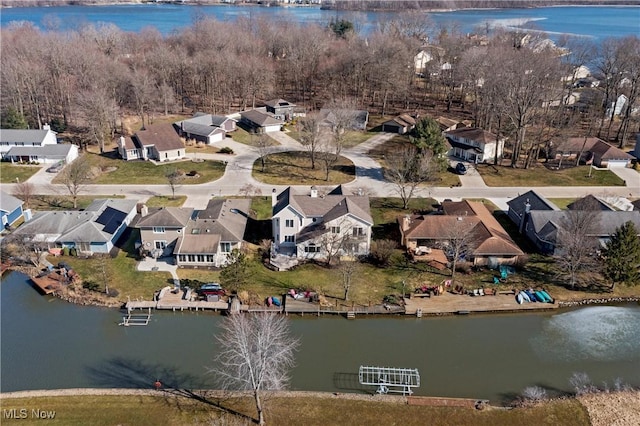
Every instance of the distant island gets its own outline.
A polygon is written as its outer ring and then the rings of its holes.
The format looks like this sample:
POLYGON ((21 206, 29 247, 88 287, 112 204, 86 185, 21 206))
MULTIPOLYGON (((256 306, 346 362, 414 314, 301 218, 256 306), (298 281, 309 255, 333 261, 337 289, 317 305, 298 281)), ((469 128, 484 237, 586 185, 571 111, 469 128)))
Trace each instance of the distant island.
POLYGON ((497 8, 530 8, 556 6, 596 6, 601 5, 612 6, 616 5, 631 6, 640 6, 640 0, 584 0, 580 1, 572 0, 0 0, 0 7, 38 7, 76 5, 85 5, 89 6, 127 4, 162 3, 193 5, 206 5, 223 4, 272 6, 287 5, 320 5, 322 9, 331 10, 377 11, 428 10, 488 9, 497 8))

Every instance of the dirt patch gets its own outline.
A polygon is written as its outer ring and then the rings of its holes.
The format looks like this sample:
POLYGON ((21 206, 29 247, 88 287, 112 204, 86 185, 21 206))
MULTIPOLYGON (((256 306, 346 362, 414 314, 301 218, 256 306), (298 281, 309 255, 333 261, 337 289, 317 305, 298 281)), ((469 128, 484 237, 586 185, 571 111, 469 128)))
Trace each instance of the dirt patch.
POLYGON ((589 414, 591 422, 593 426, 615 426, 640 425, 640 391, 628 391, 626 392, 589 394, 578 397, 578 399, 586 408, 589 414))

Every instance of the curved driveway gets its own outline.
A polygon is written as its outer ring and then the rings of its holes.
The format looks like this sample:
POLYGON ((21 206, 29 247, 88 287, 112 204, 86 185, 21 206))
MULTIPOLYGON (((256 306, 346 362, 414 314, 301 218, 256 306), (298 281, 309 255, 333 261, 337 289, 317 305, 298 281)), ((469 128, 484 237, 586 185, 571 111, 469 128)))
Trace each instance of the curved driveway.
MULTIPOLYGON (((484 198, 490 199, 501 208, 505 208, 507 200, 532 189, 544 196, 552 198, 576 197, 592 194, 598 196, 619 196, 635 198, 640 197, 640 174, 631 169, 619 170, 611 169, 626 181, 626 186, 606 187, 487 187, 475 170, 471 170, 469 176, 461 180, 461 187, 434 187, 421 189, 417 195, 425 197, 429 196, 437 199, 484 198)), ((257 149, 228 139, 224 144, 234 149, 234 155, 216 154, 197 154, 197 158, 227 161, 227 166, 224 175, 216 181, 197 185, 182 185, 176 190, 177 194, 187 196, 186 207, 205 208, 211 196, 227 196, 238 195, 242 187, 249 184, 267 196, 275 188, 278 192, 287 186, 262 184, 252 177, 253 164, 259 157, 257 149)), ((352 148, 344 150, 342 155, 353 161, 356 167, 356 179, 344 186, 355 193, 360 190, 371 196, 398 196, 394 185, 384 181, 380 164, 366 155, 369 150, 391 139, 395 134, 379 133, 368 140, 352 148)), ((134 184, 130 185, 87 185, 82 193, 108 196, 119 195, 143 201, 154 195, 169 195, 171 191, 168 185, 157 185, 134 184)), ((63 185, 52 185, 51 181, 56 174, 47 173, 44 166, 40 171, 30 178, 29 182, 33 183, 37 194, 64 194, 68 192, 63 185)), ((281 144, 269 148, 270 153, 305 149, 302 145, 282 131, 269 134, 281 144)), ((15 184, 2 184, 3 190, 11 192, 15 184)), ((189 158, 194 158, 196 154, 188 154, 189 158)))

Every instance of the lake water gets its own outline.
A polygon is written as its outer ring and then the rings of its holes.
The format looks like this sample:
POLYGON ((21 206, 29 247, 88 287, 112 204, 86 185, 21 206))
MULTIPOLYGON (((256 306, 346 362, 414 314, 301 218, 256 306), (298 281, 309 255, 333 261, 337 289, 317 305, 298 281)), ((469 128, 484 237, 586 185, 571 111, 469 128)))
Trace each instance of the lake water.
MULTIPOLYGON (((419 395, 484 398, 497 402, 508 400, 528 386, 536 385, 569 392, 568 378, 575 372, 586 372, 597 385, 606 380, 610 385, 617 377, 640 387, 640 306, 636 305, 587 307, 563 312, 417 318, 391 317, 361 318, 349 321, 341 317, 291 317, 291 332, 302 340, 292 375, 291 389, 300 390, 359 392, 357 373, 360 365, 419 368, 422 386, 415 393, 419 395)), ((123 313, 116 310, 76 306, 54 298, 38 295, 23 274, 9 273, 0 283, 1 361, 1 391, 87 387, 150 387, 157 377, 170 386, 198 388, 215 386, 213 375, 206 373, 216 352, 214 336, 223 317, 209 313, 154 312, 149 327, 118 327, 123 313)))
MULTIPOLYGON (((397 17, 397 13, 381 12, 350 12, 322 10, 318 7, 269 7, 221 5, 211 6, 196 6, 157 4, 135 5, 79 6, 19 8, 5 8, 1 11, 0 22, 3 27, 17 21, 27 21, 44 28, 47 22, 55 22, 60 29, 75 28, 82 24, 103 22, 112 23, 127 31, 139 31, 144 27, 155 26, 163 35, 190 25, 196 16, 203 15, 211 16, 221 21, 234 21, 240 16, 250 18, 266 17, 272 19, 291 22, 326 24, 333 19, 347 19, 353 21, 366 33, 375 28, 376 22, 386 21, 397 17)), ((640 33, 640 7, 626 6, 608 6, 604 7, 550 7, 529 9, 467 10, 431 13, 430 17, 438 25, 449 25, 456 21, 463 32, 471 32, 475 27, 496 26, 512 27, 526 23, 546 32, 554 39, 561 34, 570 34, 601 39, 607 37, 618 37, 640 33)))

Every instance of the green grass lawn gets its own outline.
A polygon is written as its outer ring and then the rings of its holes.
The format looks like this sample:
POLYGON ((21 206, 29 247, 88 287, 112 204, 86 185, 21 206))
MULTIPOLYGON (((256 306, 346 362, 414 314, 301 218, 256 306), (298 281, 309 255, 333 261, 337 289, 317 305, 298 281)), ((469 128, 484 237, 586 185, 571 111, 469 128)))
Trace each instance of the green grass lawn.
MULTIPOLYGON (((71 196, 65 195, 35 195, 29 202, 29 208, 36 210, 50 210, 54 211, 73 210, 73 202, 71 196)), ((125 198, 121 195, 101 196, 79 195, 77 201, 78 210, 86 209, 95 199, 112 198, 125 198)))
POLYGON ((186 153, 193 153, 197 154, 201 153, 206 154, 215 154, 219 152, 220 148, 217 146, 211 145, 207 145, 203 143, 191 143, 186 145, 186 153))
POLYGON ((24 182, 36 173, 43 167, 48 167, 46 166, 22 166, 13 164, 10 162, 1 161, 0 164, 0 183, 11 183, 24 182))
MULTIPOLYGON (((455 425, 547 426, 564 425, 587 426, 591 424, 586 408, 575 399, 560 399, 529 407, 509 410, 491 409, 480 411, 467 408, 418 406, 379 400, 355 400, 327 397, 322 398, 300 395, 291 397, 272 396, 264 401, 266 423, 276 425, 306 425, 310 426, 341 425, 423 425, 427 424, 436 426, 455 425)), ((228 397, 223 399, 205 395, 205 402, 195 399, 161 394, 157 396, 76 396, 8 399, 2 401, 3 410, 19 409, 26 407, 39 409, 43 411, 55 411, 55 418, 45 423, 54 425, 156 425, 214 424, 227 425, 251 424, 250 419, 256 417, 255 406, 251 398, 228 397)), ((18 423, 27 425, 43 423, 40 419, 28 418, 17 421, 5 420, 9 424, 18 423)))
POLYGON ((329 176, 329 181, 325 181, 325 172, 322 162, 316 160, 316 168, 312 170, 310 161, 307 153, 303 152, 282 152, 284 153, 271 154, 266 157, 265 170, 263 173, 260 159, 256 160, 253 167, 253 177, 259 181, 269 184, 282 185, 330 185, 346 183, 352 181, 355 177, 355 167, 353 163, 345 157, 341 157, 331 170, 329 176))
MULTIPOLYGON (((251 146, 257 146, 258 138, 261 136, 250 132, 247 128, 238 125, 236 130, 231 133, 233 140, 240 143, 251 146)), ((275 146, 280 144, 276 140, 267 135, 266 136, 269 141, 269 146, 275 146)), ((221 146, 224 146, 224 142, 223 142, 221 146)))
POLYGON ((558 207, 559 208, 563 210, 567 209, 568 205, 576 201, 579 198, 549 198, 548 200, 558 207))
POLYGON ((168 196, 154 196, 148 199, 146 203, 147 207, 181 207, 184 203, 188 197, 180 195, 179 197, 178 195, 174 197, 168 196))
MULTIPOLYGON (((185 176, 179 184, 199 184, 217 180, 224 174, 225 166, 222 162, 209 160, 201 162, 183 161, 166 164, 155 165, 148 161, 123 161, 112 156, 87 153, 86 155, 93 167, 98 167, 104 172, 90 182, 94 184, 167 184, 166 171, 175 168, 186 173, 193 171, 197 172, 197 177, 191 177, 185 176)), ((59 176, 54 179, 53 183, 62 183, 59 176)))
POLYGON ((482 164, 478 164, 477 169, 488 186, 526 186, 530 187, 543 186, 624 186, 623 180, 609 170, 591 170, 592 175, 588 178, 590 166, 582 166, 559 170, 550 170, 541 165, 528 169, 520 169, 482 164))

